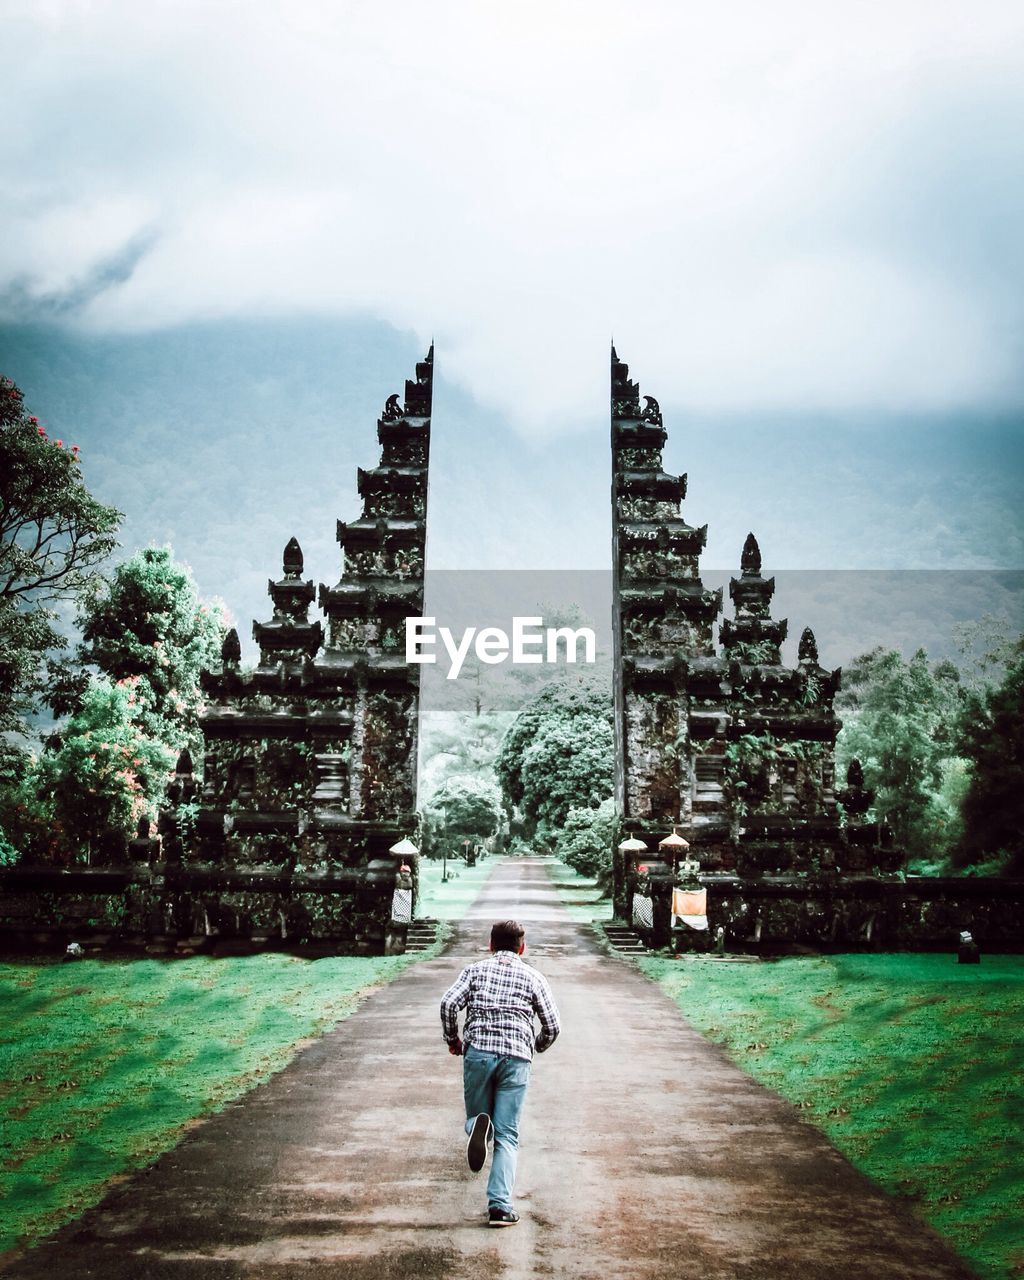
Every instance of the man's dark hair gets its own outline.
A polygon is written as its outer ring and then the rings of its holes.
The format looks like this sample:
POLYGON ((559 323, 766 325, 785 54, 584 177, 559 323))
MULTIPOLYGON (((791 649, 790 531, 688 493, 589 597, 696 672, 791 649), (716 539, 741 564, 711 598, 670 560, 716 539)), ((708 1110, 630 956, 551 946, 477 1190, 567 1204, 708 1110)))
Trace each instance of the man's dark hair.
POLYGON ((525 931, 522 925, 513 920, 494 923, 492 927, 490 940, 491 950, 496 951, 511 951, 517 954, 525 936, 525 931))

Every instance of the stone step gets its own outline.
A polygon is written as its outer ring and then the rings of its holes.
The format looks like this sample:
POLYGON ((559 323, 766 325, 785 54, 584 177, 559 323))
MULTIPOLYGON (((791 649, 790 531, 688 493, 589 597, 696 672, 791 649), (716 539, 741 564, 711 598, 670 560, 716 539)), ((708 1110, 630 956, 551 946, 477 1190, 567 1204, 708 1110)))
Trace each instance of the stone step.
POLYGON ((438 926, 437 919, 422 917, 413 921, 408 928, 406 935, 405 949, 406 953, 426 951, 436 942, 438 926))
POLYGON ((627 955, 645 955, 649 952, 640 938, 633 929, 627 926, 611 925, 604 925, 603 929, 604 935, 611 946, 618 954, 627 955))

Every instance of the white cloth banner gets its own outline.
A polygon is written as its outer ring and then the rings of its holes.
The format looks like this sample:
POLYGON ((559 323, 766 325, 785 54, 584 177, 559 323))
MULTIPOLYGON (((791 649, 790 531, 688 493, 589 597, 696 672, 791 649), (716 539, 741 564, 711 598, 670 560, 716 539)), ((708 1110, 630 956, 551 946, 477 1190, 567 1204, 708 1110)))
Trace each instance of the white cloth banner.
POLYGON ((696 890, 674 888, 672 894, 672 928, 679 922, 695 930, 708 930, 707 909, 707 888, 696 890))

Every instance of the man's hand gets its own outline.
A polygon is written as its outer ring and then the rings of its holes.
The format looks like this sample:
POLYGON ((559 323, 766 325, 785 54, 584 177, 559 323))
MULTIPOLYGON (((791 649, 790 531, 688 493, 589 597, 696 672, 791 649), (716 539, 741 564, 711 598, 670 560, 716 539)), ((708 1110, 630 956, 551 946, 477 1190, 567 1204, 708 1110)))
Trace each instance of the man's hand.
POLYGON ((463 1052, 463 1045, 461 1039, 457 1038, 455 1040, 448 1043, 448 1050, 451 1055, 456 1056, 462 1056, 463 1052))

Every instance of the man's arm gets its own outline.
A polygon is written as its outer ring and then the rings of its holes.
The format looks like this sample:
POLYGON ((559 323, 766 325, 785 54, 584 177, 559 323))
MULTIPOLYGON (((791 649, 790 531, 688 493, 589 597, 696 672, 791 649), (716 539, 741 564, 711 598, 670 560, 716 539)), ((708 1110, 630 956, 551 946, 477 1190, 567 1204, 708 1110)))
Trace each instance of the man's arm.
POLYGON ((443 1037, 453 1052, 459 1051, 454 1047, 460 1044, 458 1032, 458 1012, 467 1005, 470 991, 470 971, 468 967, 462 971, 457 979, 441 998, 440 1013, 443 1037))
POLYGON ((535 1046, 537 1052, 542 1053, 554 1042, 560 1031, 559 1015, 549 986, 545 978, 540 973, 534 972, 534 983, 533 1006, 541 1025, 541 1030, 536 1039, 535 1046))

